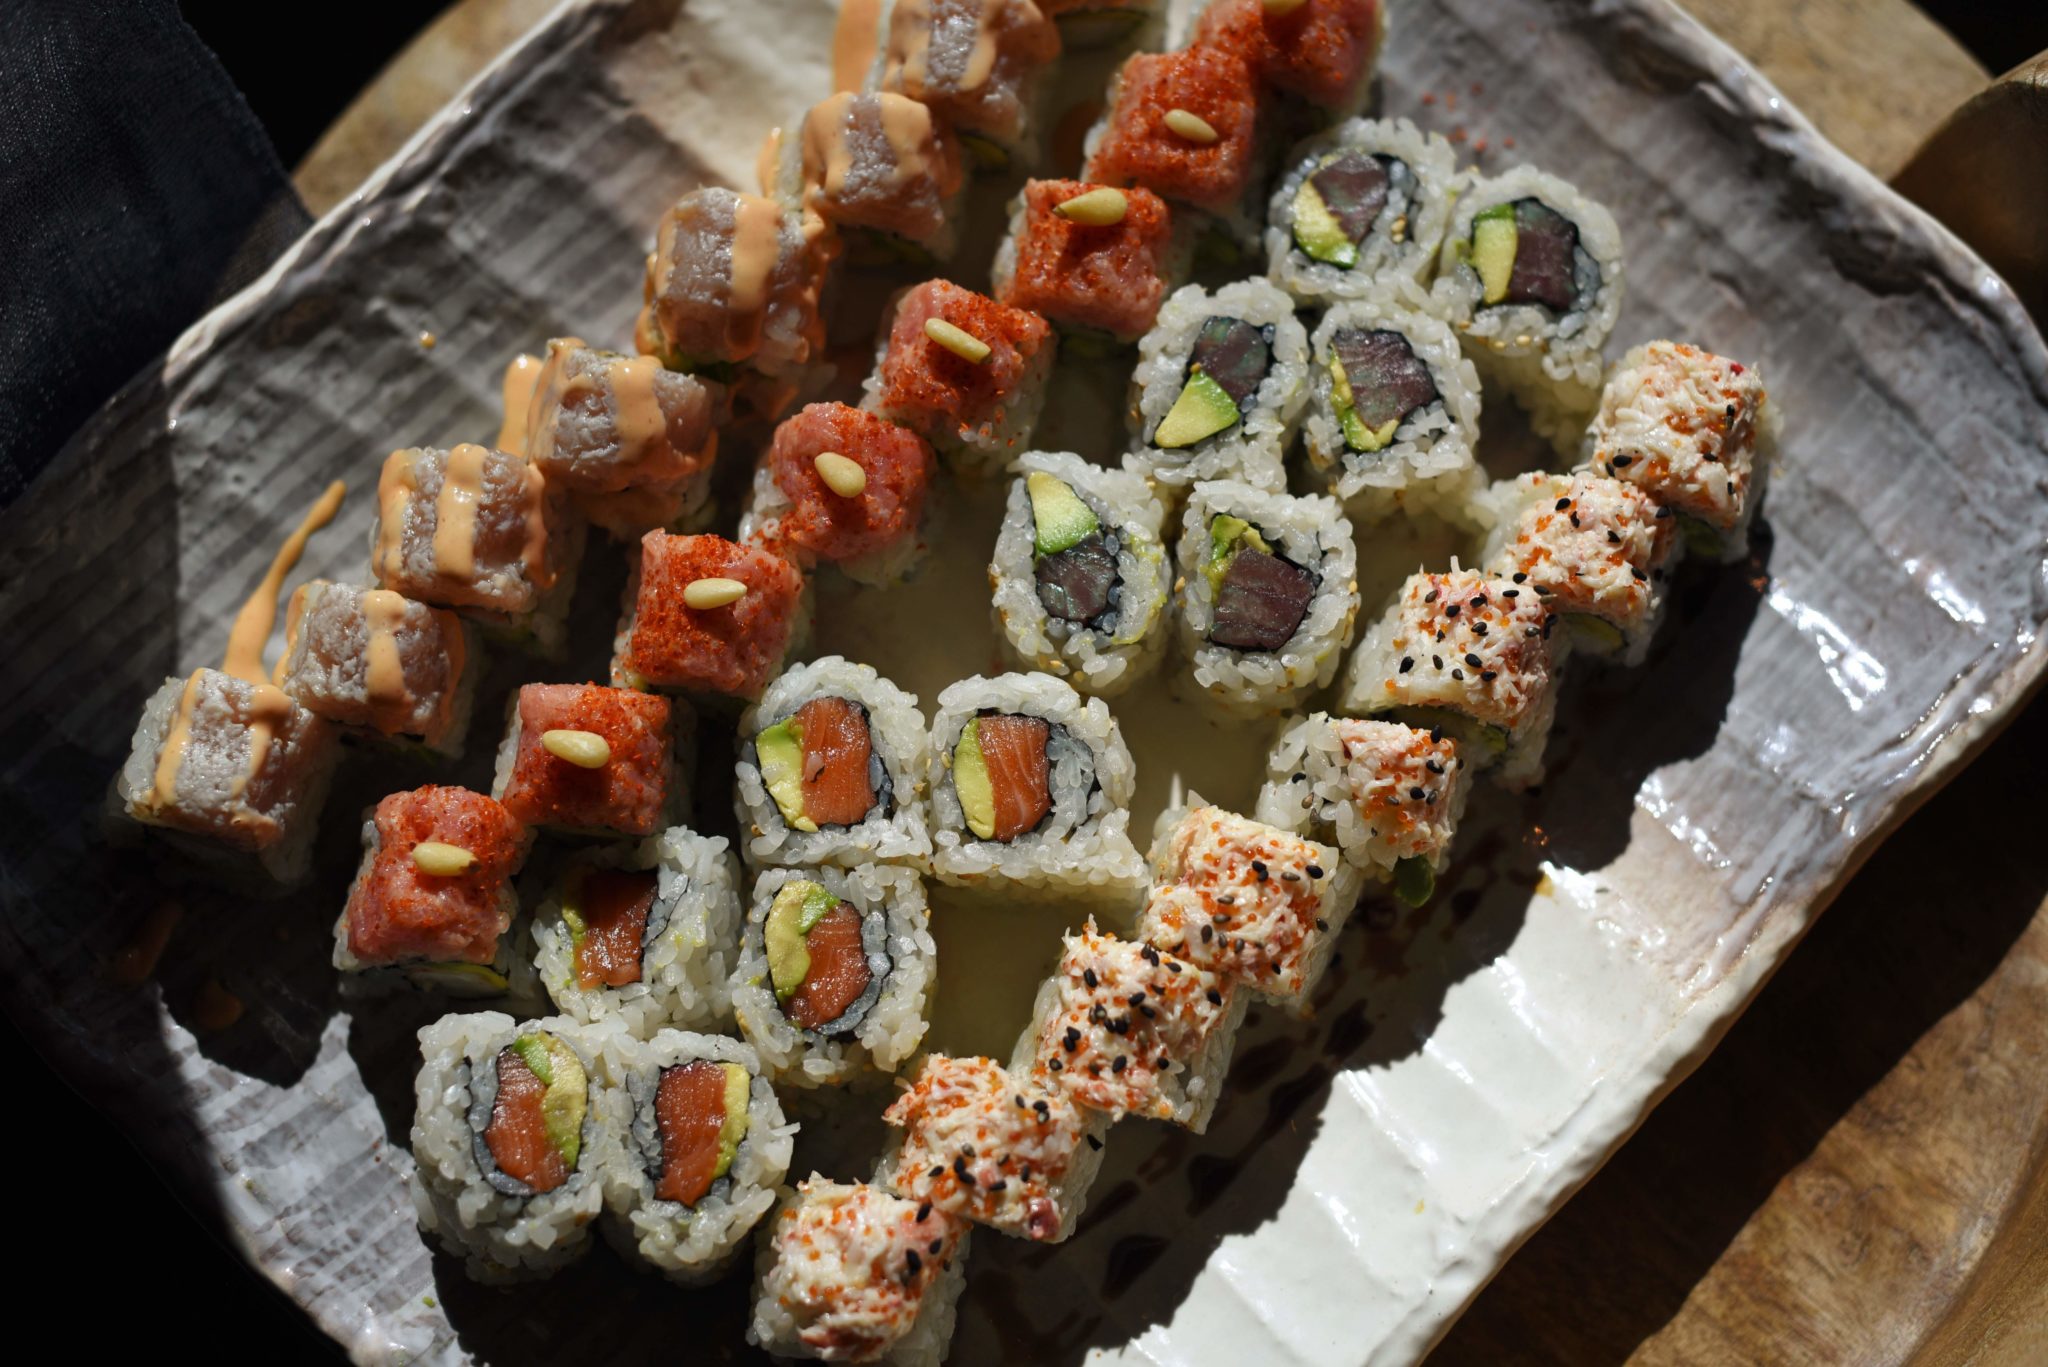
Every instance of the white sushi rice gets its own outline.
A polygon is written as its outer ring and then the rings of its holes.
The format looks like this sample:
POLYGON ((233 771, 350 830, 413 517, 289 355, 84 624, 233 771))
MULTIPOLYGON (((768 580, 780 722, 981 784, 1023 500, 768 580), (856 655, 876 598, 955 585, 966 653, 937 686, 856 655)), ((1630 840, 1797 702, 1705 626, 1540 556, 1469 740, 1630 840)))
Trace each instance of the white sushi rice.
POLYGON ((1408 120, 1353 118, 1297 143, 1286 156, 1287 170, 1271 196, 1264 238, 1271 279, 1303 305, 1318 305, 1361 296, 1397 279, 1425 286, 1429 281, 1462 184, 1451 143, 1439 133, 1424 133, 1408 120), (1391 189, 1386 203, 1359 244, 1357 262, 1349 267, 1316 260, 1301 249, 1294 239, 1295 204, 1302 187, 1325 163, 1347 149, 1403 162, 1415 179, 1412 198, 1391 189))
POLYGON ((1156 668, 1168 640, 1169 566, 1161 535, 1165 512, 1139 476, 1094 465, 1069 452, 1029 452, 1018 459, 989 569, 992 615, 1010 658, 1021 667, 1067 679, 1083 692, 1103 698, 1117 695, 1156 668), (1052 617, 1039 597, 1034 576, 1036 528, 1026 480, 1031 472, 1048 473, 1065 483, 1094 513, 1102 530, 1117 537, 1118 596, 1115 630, 1107 635, 1091 627, 1052 617))
POLYGON ((874 668, 833 655, 791 668, 768 686, 759 702, 744 714, 739 725, 734 803, 749 866, 833 864, 850 867, 873 863, 901 863, 921 868, 928 865, 932 847, 926 819, 928 740, 917 697, 880 676, 874 668), (854 701, 866 710, 872 753, 881 763, 891 788, 888 804, 877 804, 859 824, 807 832, 790 827, 764 781, 753 741, 760 732, 789 718, 806 702, 830 696, 854 701))
POLYGON ((1428 732, 1396 722, 1337 719, 1319 711, 1285 729, 1271 752, 1256 811, 1259 821, 1336 845, 1347 862, 1379 878, 1391 878, 1400 859, 1425 858, 1434 872, 1442 872, 1469 796, 1471 769, 1457 754, 1458 744, 1449 738, 1432 744, 1428 732), (1408 821, 1382 821, 1374 808, 1390 796, 1408 815, 1408 821), (1420 788, 1428 801, 1411 797, 1420 788), (1441 773, 1426 767, 1433 758, 1441 773))

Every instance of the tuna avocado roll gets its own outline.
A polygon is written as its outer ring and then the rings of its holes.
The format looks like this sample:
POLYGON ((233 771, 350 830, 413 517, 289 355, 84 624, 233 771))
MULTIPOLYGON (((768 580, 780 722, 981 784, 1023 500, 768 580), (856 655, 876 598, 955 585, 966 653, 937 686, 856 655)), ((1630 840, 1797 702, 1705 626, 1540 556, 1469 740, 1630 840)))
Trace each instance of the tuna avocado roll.
POLYGON ((836 403, 811 404, 777 426, 769 451, 756 472, 750 504, 740 523, 739 541, 760 543, 802 566, 829 563, 857 583, 884 588, 911 576, 929 548, 928 512, 936 462, 932 447, 915 432, 863 410, 836 403))
POLYGON ((1265 240, 1271 279, 1305 305, 1359 297, 1398 280, 1426 286, 1433 272, 1459 184, 1451 145, 1439 133, 1424 134, 1406 120, 1353 119, 1298 144, 1288 155, 1288 169, 1271 198, 1265 240))
POLYGON ((1158 196, 1137 187, 1121 189, 1063 180, 1029 180, 1014 205, 1009 232, 999 246, 992 270, 996 297, 1005 305, 1033 311, 1071 335, 1069 344, 1128 345, 1151 328, 1167 291, 1187 270, 1190 254, 1188 236, 1178 231, 1166 204, 1158 196))
POLYGON ((518 689, 509 706, 507 732, 499 750, 493 794, 521 823, 570 834, 648 837, 688 809, 687 766, 682 757, 695 730, 690 710, 664 697, 598 685, 528 684, 518 689))

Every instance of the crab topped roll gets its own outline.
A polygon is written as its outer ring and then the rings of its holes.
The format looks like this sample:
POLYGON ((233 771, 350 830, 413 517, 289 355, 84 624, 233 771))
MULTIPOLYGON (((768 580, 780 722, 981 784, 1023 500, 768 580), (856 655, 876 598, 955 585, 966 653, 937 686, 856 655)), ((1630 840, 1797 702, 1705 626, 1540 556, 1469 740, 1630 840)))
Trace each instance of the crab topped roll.
POLYGON ((1100 698, 1082 699, 1070 685, 1041 673, 963 679, 942 691, 932 730, 932 812, 936 873, 942 881, 1013 901, 1031 898, 1086 899, 1126 916, 1142 891, 1145 866, 1128 833, 1129 805, 1135 790, 1135 767, 1115 721, 1100 698))
POLYGON ((1356 115, 1367 101, 1386 21, 1382 0, 1212 0, 1199 16, 1190 45, 1218 47, 1247 57, 1265 89, 1305 108, 1288 111, 1287 123, 1314 126, 1356 115))
POLYGON ((872 1184, 840 1184, 815 1174, 784 1196, 761 1241, 748 1342, 776 1356, 852 1362, 885 1362, 901 1367, 938 1367, 947 1353, 964 1276, 970 1226, 928 1204, 895 1196, 872 1184))
POLYGON ((698 1285, 720 1277, 773 1203, 792 1156, 795 1126, 787 1124, 772 1085, 751 1046, 727 1037, 664 1029, 643 1042, 611 1033, 591 1037, 609 1083, 599 1095, 604 1121, 599 1157, 604 1191, 606 1237, 627 1259, 652 1267, 680 1285, 698 1285))
POLYGON ((1586 436, 1585 461, 1590 468, 1639 488, 1666 511, 1678 517, 1688 539, 1701 553, 1726 561, 1746 556, 1749 528, 1760 505, 1777 448, 1779 411, 1770 401, 1758 368, 1682 343, 1659 341, 1631 350, 1606 382, 1594 424, 1586 436))
POLYGON ((1260 821, 1337 845, 1346 861, 1373 876, 1390 881, 1397 896, 1414 907, 1426 903, 1444 866, 1469 794, 1470 772, 1453 737, 1398 722, 1336 718, 1319 711, 1285 730, 1269 756, 1267 777, 1256 810, 1260 821))
POLYGON ((1108 109, 1089 137, 1084 179, 1109 186, 1136 185, 1222 220, 1233 235, 1249 243, 1257 238, 1257 208, 1251 202, 1259 177, 1259 101, 1253 66, 1241 54, 1217 47, 1195 47, 1176 52, 1132 55, 1113 81, 1108 109))
POLYGON ((1645 656, 1663 611, 1665 583, 1675 556, 1683 548, 1670 515, 1639 487, 1587 470, 1568 475, 1534 472, 1495 486, 1484 499, 1494 523, 1487 542, 1486 568, 1537 594, 1562 618, 1576 652, 1617 657, 1622 664, 1638 664, 1645 656))
POLYGON ((1060 1243, 1074 1231, 1099 1166, 1108 1123, 1101 1115, 1080 1109, 1069 1094, 1044 1074, 1013 1073, 991 1058, 928 1055, 913 1084, 888 1107, 883 1119, 901 1131, 876 1180, 896 1193, 1013 1236, 1046 1243, 1060 1243))
POLYGON ((1622 241, 1611 212, 1559 178, 1522 165, 1495 177, 1472 178, 1460 195, 1440 253, 1432 306, 1455 327, 1485 382, 1502 384, 1529 413, 1534 427, 1562 453, 1574 457, 1600 393, 1602 350, 1619 313, 1623 295, 1622 241))
POLYGON ((735 799, 745 855, 753 865, 859 865, 883 861, 924 865, 931 851, 924 804, 928 749, 924 720, 915 697, 879 676, 872 667, 830 656, 796 667, 778 678, 740 721, 735 799))
POLYGON ((468 628, 454 612, 414 602, 392 591, 312 580, 295 589, 287 609, 285 654, 277 673, 277 686, 301 706, 330 721, 382 738, 410 737, 429 750, 451 755, 460 754, 476 683, 468 628))
POLYGON ((1352 657, 1343 686, 1339 710, 1355 717, 1387 717, 1420 727, 1440 728, 1458 741, 1461 757, 1478 768, 1498 767, 1498 777, 1510 787, 1525 787, 1542 780, 1544 747, 1553 720, 1565 642, 1551 640, 1556 617, 1543 596, 1513 579, 1455 567, 1450 572, 1412 574, 1352 657))
POLYGON ((776 1080, 804 1087, 842 1084, 870 1071, 893 1072, 914 1054, 924 1035, 936 965, 936 947, 929 930, 929 913, 920 877, 913 870, 876 865, 857 868, 768 869, 758 877, 730 990, 741 1030, 776 1080))
POLYGON ((1177 229, 1166 204, 1151 192, 1136 187, 1118 189, 1075 181, 1028 180, 1014 207, 1010 228, 999 247, 992 271, 996 297, 1005 305, 1031 310, 1079 339, 1129 345, 1153 327, 1162 298, 1187 269, 1190 243, 1177 229))
POLYGON ((1165 821, 1152 854, 1154 883, 1138 925, 1139 938, 1256 995, 1303 1007, 1328 963, 1338 935, 1357 902, 1364 880, 1332 847, 1213 806, 1198 805, 1165 821))
POLYGON ((931 446, 917 433, 868 412, 836 403, 811 404, 777 426, 769 451, 756 472, 750 504, 741 521, 739 538, 778 550, 800 564, 830 563, 855 582, 884 588, 910 576, 929 548, 928 510, 936 463, 931 446))
POLYGON ((1324 315, 1313 336, 1312 398, 1303 428, 1310 466, 1352 514, 1374 520, 1398 511, 1416 519, 1462 525, 1471 521, 1470 499, 1482 481, 1473 452, 1479 433, 1480 397, 1478 377, 1447 324, 1408 305, 1421 303, 1420 294, 1404 291, 1400 296, 1378 295, 1335 303, 1324 315))
POLYGON ((1031 1024, 1019 1040, 1012 1070, 1049 1079, 1069 1093, 1077 1103, 1112 1120, 1128 1115, 1165 1120, 1201 1133, 1213 1112, 1248 998, 1219 975, 1148 944, 1099 933, 1091 921, 1081 933, 1064 936, 1061 963, 1039 991, 1031 1024))
POLYGON ((711 535, 677 536, 655 531, 644 536, 627 583, 623 616, 615 642, 611 676, 618 686, 685 693, 700 698, 749 701, 757 697, 808 633, 810 605, 807 582, 797 567, 773 551, 711 535))
POLYGON ((677 749, 692 729, 686 708, 682 727, 676 726, 670 699, 597 685, 531 684, 522 686, 511 703, 505 739, 500 747, 493 794, 522 823, 573 834, 648 836, 659 830, 687 808, 687 782, 677 749))
POLYGON ((1280 713, 1335 677, 1341 653, 1349 645, 1358 608, 1353 530, 1334 500, 1315 496, 1296 498, 1231 481, 1196 484, 1183 514, 1177 553, 1181 643, 1204 702, 1225 714, 1252 717, 1280 713))
POLYGON ((789 146, 778 187, 799 194, 804 206, 839 229, 861 258, 903 259, 926 263, 947 260, 954 250, 966 181, 959 142, 943 120, 918 100, 883 90, 871 93, 839 92, 814 107, 804 116, 798 137, 789 146))
POLYGON ((1140 343, 1129 408, 1131 447, 1122 460, 1125 468, 1146 478, 1160 495, 1176 504, 1196 480, 1236 480, 1273 493, 1285 490, 1284 456, 1291 443, 1308 393, 1308 336, 1286 295, 1264 280, 1245 280, 1226 285, 1212 293, 1192 284, 1177 290, 1161 309, 1156 325, 1140 343))
POLYGON ((736 863, 726 841, 677 826, 638 844, 611 844, 573 855, 556 871, 534 914, 535 967, 541 983, 559 1010, 589 1025, 613 1019, 642 1040, 665 1028, 718 1029, 732 1025, 728 977, 737 959, 741 917, 736 863))
POLYGON ((1316 304, 1358 297, 1397 279, 1425 286, 1433 273, 1459 185, 1451 144, 1439 133, 1424 134, 1406 119, 1351 119, 1294 147, 1270 203, 1265 239, 1271 278, 1301 303, 1316 304))
POLYGON ((966 150, 981 165, 996 168, 1032 161, 1040 91, 1049 68, 1061 51, 1058 29, 1032 0, 892 0, 884 29, 879 88, 921 102, 955 131, 966 150))
POLYGON ((1019 460, 989 569, 994 616, 1010 657, 1022 666, 1069 679, 1082 691, 1102 697, 1118 694, 1155 667, 1166 643, 1170 568, 1159 536, 1165 513, 1141 479, 1124 471, 1105 469, 1066 452, 1029 452, 1019 460))
POLYGON ((546 1275, 586 1252, 604 1198, 598 1158, 603 1147, 599 1080, 593 1048, 575 1024, 557 1017, 520 1023, 500 1012, 448 1015, 418 1031, 422 1061, 415 1085, 416 1111, 411 1133, 414 1205, 421 1228, 464 1263, 468 1275, 481 1282, 504 1283, 546 1275))
POLYGON ((866 380, 863 407, 922 435, 963 474, 987 473, 1026 448, 1041 409, 1058 342, 1047 322, 1035 313, 1007 306, 946 281, 932 280, 901 293, 884 320, 876 370, 866 380))

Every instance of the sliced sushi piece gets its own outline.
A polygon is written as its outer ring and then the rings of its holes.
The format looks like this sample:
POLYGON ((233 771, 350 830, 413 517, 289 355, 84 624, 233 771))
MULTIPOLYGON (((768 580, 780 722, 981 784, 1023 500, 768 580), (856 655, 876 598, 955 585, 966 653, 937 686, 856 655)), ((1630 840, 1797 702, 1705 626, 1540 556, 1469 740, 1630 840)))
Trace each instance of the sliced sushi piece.
POLYGON ((796 189, 805 207, 840 230, 860 259, 906 259, 923 264, 945 261, 953 254, 966 181, 959 142, 946 123, 923 104, 896 92, 837 93, 809 110, 789 151, 796 163, 782 174, 782 185, 796 189))
POLYGON ((1543 596, 1512 580, 1454 566, 1450 572, 1412 574, 1378 622, 1370 628, 1347 668, 1339 710, 1357 717, 1387 717, 1421 727, 1438 728, 1458 740, 1461 756, 1478 769, 1494 768, 1503 784, 1520 789, 1542 780, 1542 753, 1554 715, 1565 640, 1551 641, 1556 617, 1543 596))
POLYGON ((1213 1112, 1248 998, 1215 974, 1149 944, 1098 933, 1092 920, 1080 934, 1064 936, 1060 966, 1039 990, 1032 1023, 1020 1039, 1011 1069, 1052 1080, 1084 1107, 1113 1120, 1129 1115, 1169 1121, 1201 1133, 1213 1112))
POLYGON ((1206 45, 1168 53, 1134 55, 1126 61, 1113 83, 1108 110, 1089 137, 1084 179, 1109 186, 1136 185, 1219 219, 1233 236, 1247 244, 1258 239, 1258 207, 1251 202, 1258 183, 1260 138, 1258 92, 1252 64, 1236 52, 1206 45))
POLYGON ((749 863, 773 865, 904 863, 923 868, 932 852, 924 804, 928 747, 925 725, 915 697, 879 676, 872 667, 830 656, 795 667, 776 680, 740 721, 735 798, 744 851, 749 863))
POLYGON ((962 474, 980 474, 999 467, 1027 448, 1043 402, 1057 344, 1049 324, 1035 313, 1010 307, 946 281, 932 280, 899 294, 883 325, 876 368, 866 382, 863 407, 920 434, 962 474))
POLYGON ((702 698, 750 701, 757 697, 808 633, 810 606, 805 578, 794 564, 757 545, 736 543, 714 535, 677 536, 655 531, 643 537, 626 589, 624 612, 615 643, 612 672, 615 685, 679 692, 702 698))
POLYGON ((220 670, 203 668, 184 679, 168 678, 145 703, 132 737, 129 755, 115 781, 109 803, 121 817, 134 821, 189 860, 260 895, 280 892, 301 883, 307 870, 311 844, 339 756, 334 728, 275 686, 250 682, 220 670))
POLYGON ((528 986, 510 931, 520 907, 513 883, 532 839, 529 831, 497 801, 462 788, 432 785, 384 797, 366 817, 363 829, 364 856, 337 924, 333 964, 343 973, 345 990, 367 993, 405 987, 467 997, 502 995, 528 986))
POLYGON ((1778 442, 1779 416, 1756 367, 1682 343, 1658 341, 1631 350, 1607 381, 1584 451, 1586 467, 1637 487, 1680 519, 1688 540, 1703 554, 1730 562, 1747 556, 1749 528, 1761 503, 1778 442))
POLYGON ((720 1030, 733 1025, 728 978, 737 961, 741 919, 737 863, 726 840, 675 826, 642 842, 602 846, 573 856, 549 879, 533 916, 534 964, 540 983, 559 1010, 587 1025, 615 1021, 637 1038, 646 1039, 665 1029, 720 1030))
POLYGON ((890 1194, 873 1184, 838 1184, 815 1173, 784 1196, 761 1241, 748 1342, 777 1356, 860 1362, 886 1362, 903 1367, 939 1367, 951 1339, 971 1226, 930 1206, 890 1194))
POLYGON ((332 722, 381 738, 409 737, 428 750, 451 756, 460 755, 476 683, 469 630, 454 612, 414 602, 392 591, 312 580, 296 589, 287 607, 285 652, 277 673, 277 686, 301 706, 332 722))
POLYGON ((1142 188, 1117 189, 1068 180, 1030 180, 1014 204, 1009 232, 1000 244, 992 271, 996 298, 1007 306, 1033 311, 1069 333, 1089 342, 1133 343, 1153 326, 1162 299, 1188 269, 1191 242, 1177 231, 1169 210, 1159 197, 1142 188))
POLYGON ((1255 995, 1303 1009, 1329 961, 1338 935, 1354 909, 1363 885, 1363 875, 1327 845, 1214 806, 1199 805, 1164 820, 1152 854, 1154 882, 1138 924, 1138 938, 1255 995))
POLYGON ((1409 121, 1352 119, 1296 145, 1287 155, 1287 169, 1271 197, 1265 240, 1271 279, 1305 305, 1362 297, 1401 280, 1424 287, 1433 273, 1459 185, 1452 145, 1439 133, 1424 134, 1409 121))
POLYGON ((875 865, 856 868, 769 869, 758 877, 730 990, 742 1032, 759 1053, 764 1067, 779 1081, 804 1087, 843 1084, 871 1071, 892 1072, 914 1053, 925 1032, 936 954, 922 882, 913 870, 875 865))
POLYGON ((1019 459, 989 569, 993 613, 1008 654, 1018 665, 1068 679, 1083 692, 1104 697, 1116 695, 1153 670, 1165 649, 1170 588, 1168 560, 1159 536, 1165 512, 1138 476, 1096 466, 1069 452, 1029 452, 1019 459))
POLYGON ((1562 619, 1576 653, 1615 657, 1630 666, 1643 660, 1663 612, 1665 583, 1675 555, 1683 548, 1672 518, 1639 487, 1585 469, 1568 476, 1537 472, 1499 483, 1485 498, 1493 524, 1486 546, 1486 569, 1538 594, 1562 619))
POLYGON ((1128 413, 1132 445, 1123 459, 1124 468, 1145 478, 1162 498, 1176 506, 1197 480, 1233 480, 1276 493, 1285 489, 1284 455, 1291 445, 1308 393, 1309 339, 1287 295, 1263 280, 1243 280, 1211 292, 1191 284, 1176 291, 1162 307, 1155 327, 1141 340, 1128 413))
POLYGON ((768 453, 756 473, 750 505, 740 524, 739 540, 758 542, 802 564, 830 563, 858 583, 883 587, 909 578, 930 547, 930 493, 937 466, 931 446, 915 432, 863 410, 836 403, 811 404, 778 426, 768 453))
POLYGON ((1457 740, 1441 732, 1389 721, 1336 718, 1319 711, 1286 729, 1272 750, 1256 813, 1260 821, 1337 845, 1346 861, 1371 876, 1391 882, 1395 894, 1414 907, 1427 902, 1444 867, 1470 792, 1470 773, 1457 740))
POLYGON ((1356 115, 1367 101, 1386 22, 1381 0, 1298 0, 1294 3, 1277 3, 1273 0, 1213 0, 1202 12, 1191 37, 1190 45, 1219 47, 1248 59, 1266 90, 1306 107, 1286 111, 1283 122, 1314 127, 1356 115))
POLYGON ((913 1084, 888 1107, 883 1119, 902 1132, 883 1161, 878 1182, 897 1194, 1014 1236, 1045 1243, 1060 1243, 1074 1231, 1100 1164, 1107 1119, 1079 1108, 1069 1094, 1044 1075, 1013 1074, 994 1059, 928 1054, 913 1084))
POLYGON ((691 730, 687 708, 682 726, 677 726, 669 698, 597 685, 531 684, 520 687, 509 708, 506 735, 499 751, 493 794, 517 819, 529 825, 572 834, 647 836, 659 832, 689 806, 685 768, 678 758, 679 739, 691 730))
POLYGON ((1342 652, 1349 644, 1359 605, 1351 527, 1334 500, 1317 496, 1294 498, 1230 481, 1196 483, 1183 515, 1177 554, 1181 644, 1204 703, 1225 715, 1252 717, 1280 713, 1335 677, 1342 652))
POLYGON ((557 1017, 519 1023, 502 1012, 448 1015, 419 1031, 422 1064, 415 1081, 416 1111, 411 1133, 414 1203, 421 1228, 460 1259, 473 1280, 505 1284, 546 1275, 585 1253, 604 1198, 598 1154, 604 1149, 598 1068, 591 1042, 574 1023, 557 1017))
POLYGON ((963 679, 942 691, 932 730, 932 812, 935 872, 941 881, 1008 902, 1036 899, 1084 900, 1110 915, 1128 917, 1142 892, 1145 867, 1127 831, 1136 770, 1116 723, 1101 699, 1082 699, 1070 685, 1043 673, 963 679))
POLYGON ((881 53, 879 88, 921 102, 954 131, 977 165, 997 169, 1034 161, 1036 125, 1044 77, 1061 52, 1058 29, 1031 0, 892 0, 881 53))
POLYGON ((749 1044, 721 1036, 665 1029, 643 1042, 616 1034, 593 1036, 607 1083, 599 1097, 605 1123, 599 1155, 605 1199, 604 1234, 623 1255, 683 1285, 700 1285, 721 1277, 773 1203, 792 1156, 795 1126, 787 1124, 773 1087, 749 1044))

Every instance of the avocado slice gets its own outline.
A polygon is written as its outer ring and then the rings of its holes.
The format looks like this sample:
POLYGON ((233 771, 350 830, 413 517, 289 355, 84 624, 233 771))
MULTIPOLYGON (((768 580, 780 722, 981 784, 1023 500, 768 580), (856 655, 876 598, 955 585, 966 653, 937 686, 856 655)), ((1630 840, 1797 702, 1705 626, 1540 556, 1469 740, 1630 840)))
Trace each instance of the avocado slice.
POLYGON ((763 781, 787 825, 796 830, 808 833, 817 832, 818 826, 805 816, 802 786, 803 754, 803 730, 801 720, 793 716, 764 730, 755 737, 756 754, 763 781))
POLYGON ((1408 856, 1397 861, 1394 871, 1393 880, 1396 896, 1408 906, 1418 908, 1427 903, 1434 891, 1435 873, 1430 861, 1420 856, 1408 856))
POLYGON ((470 998, 492 996, 507 992, 509 985, 507 978, 492 965, 452 962, 421 962, 407 965, 403 971, 407 980, 421 991, 441 993, 450 996, 470 998))
POLYGON ((819 883, 798 879, 782 886, 772 903, 764 925, 764 947, 769 966, 769 973, 778 1001, 785 1001, 801 987, 811 964, 803 937, 837 905, 839 899, 819 883))
POLYGON ((724 1121, 718 1137, 718 1155, 712 1175, 713 1180, 726 1175, 735 1157, 737 1148, 747 1133, 751 1092, 751 1078, 744 1066, 727 1062, 719 1064, 725 1074, 724 1121))
POLYGON ((1220 591, 1220 584, 1232 557, 1241 546, 1266 554, 1272 554, 1271 547, 1248 521, 1228 514, 1223 514, 1212 519, 1210 526, 1211 547, 1203 568, 1213 594, 1220 591))
POLYGON ((546 1087, 542 1100, 542 1116, 548 1139, 571 1171, 576 1168, 581 1146, 581 1132, 588 1102, 588 1079, 580 1059, 565 1041, 547 1033, 517 1037, 511 1047, 546 1087))
POLYGON ((1027 475, 1026 486, 1035 526, 1035 553, 1039 556, 1055 555, 1069 548, 1099 530, 1099 521, 1094 513, 1069 485, 1052 475, 1041 471, 1034 471, 1027 475))
POLYGON ((953 757, 954 783, 966 823, 977 838, 985 840, 993 838, 996 826, 993 788, 979 740, 979 718, 968 720, 955 746, 953 757))
POLYGON ((1153 445, 1163 449, 1184 448, 1235 425, 1240 419, 1239 404, 1219 383, 1198 367, 1193 367, 1180 394, 1154 433, 1153 445))
POLYGON ((1625 638, 1621 628, 1604 618, 1592 614, 1574 613, 1563 615, 1563 623, 1575 646, 1596 653, 1607 653, 1617 651, 1623 646, 1625 638))
POLYGON ((1499 204, 1480 212, 1473 220, 1471 259, 1482 283, 1482 304, 1499 304, 1508 294, 1518 248, 1518 232, 1513 204, 1499 204))
POLYGON ((1400 423, 1400 418, 1392 419, 1376 429, 1366 425, 1356 412, 1354 395, 1348 374, 1340 357, 1333 352, 1328 361, 1328 368, 1332 378, 1332 401, 1347 444, 1355 450, 1368 453, 1380 450, 1392 442, 1400 423))
POLYGON ((1304 253, 1315 260, 1348 269, 1358 264, 1358 249, 1336 216, 1332 213, 1312 178, 1305 178, 1296 194, 1293 205, 1293 237, 1304 253))

